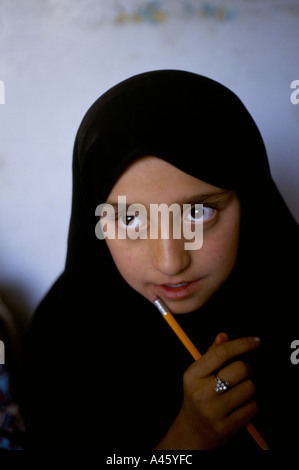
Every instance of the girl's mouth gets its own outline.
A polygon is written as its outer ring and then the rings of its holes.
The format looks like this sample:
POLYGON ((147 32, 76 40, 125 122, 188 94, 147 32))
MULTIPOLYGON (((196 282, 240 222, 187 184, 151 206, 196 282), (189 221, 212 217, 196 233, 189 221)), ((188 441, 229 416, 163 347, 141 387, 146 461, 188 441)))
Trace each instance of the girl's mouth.
POLYGON ((166 287, 174 288, 178 288, 182 286, 188 285, 188 284, 186 281, 185 283, 171 284, 165 284, 166 287))
POLYGON ((183 282, 172 284, 173 283, 159 285, 155 285, 155 290, 157 294, 163 298, 171 300, 182 300, 188 297, 193 294, 197 287, 200 280, 187 282, 183 282))

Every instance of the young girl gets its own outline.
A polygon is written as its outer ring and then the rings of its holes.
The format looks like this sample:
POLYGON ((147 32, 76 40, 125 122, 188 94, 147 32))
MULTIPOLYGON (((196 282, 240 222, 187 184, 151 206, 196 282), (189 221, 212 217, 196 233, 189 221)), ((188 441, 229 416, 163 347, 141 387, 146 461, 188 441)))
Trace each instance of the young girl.
POLYGON ((298 405, 296 399, 297 370, 290 360, 292 342, 295 338, 294 323, 297 252, 295 241, 298 227, 272 181, 262 138, 248 111, 233 93, 215 81, 189 72, 162 70, 137 75, 115 86, 96 101, 84 117, 76 138, 73 163, 73 199, 65 269, 35 313, 28 337, 24 368, 23 412, 27 431, 27 447, 37 449, 174 449, 259 448, 245 426, 252 421, 271 449, 294 448, 297 442, 298 405), (165 237, 163 223, 158 218, 158 237, 151 237, 151 207, 178 204, 182 237, 175 238, 172 229, 165 237), (203 357, 195 361, 163 319, 151 301, 155 295, 165 302, 203 357), (203 241, 201 248, 187 249, 184 229, 189 225, 194 231, 201 225, 203 241), (105 204, 115 209, 115 217, 105 218, 106 213, 97 210, 105 204), (143 205, 144 212, 126 211, 131 204, 143 205), (125 198, 127 206, 118 205, 119 197, 125 198), (97 236, 99 217, 103 236, 97 236))

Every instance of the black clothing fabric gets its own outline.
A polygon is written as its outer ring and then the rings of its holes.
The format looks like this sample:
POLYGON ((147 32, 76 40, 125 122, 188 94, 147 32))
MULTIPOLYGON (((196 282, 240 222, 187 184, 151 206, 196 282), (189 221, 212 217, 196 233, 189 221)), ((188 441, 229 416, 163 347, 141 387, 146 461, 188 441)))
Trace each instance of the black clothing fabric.
MULTIPOLYGON (((262 347, 249 358, 254 368, 259 410, 254 423, 272 449, 294 448, 298 441, 296 389, 299 369, 290 360, 290 346, 293 339, 297 300, 296 290, 298 258, 297 243, 297 225, 272 180, 264 144, 255 122, 237 96, 225 87, 213 80, 190 72, 175 70, 159 70, 136 75, 111 88, 93 104, 86 114, 76 136, 73 161, 73 198, 65 269, 35 312, 29 332, 24 363, 24 378, 22 406, 27 432, 27 448, 32 449, 103 449, 108 450, 137 449, 152 450, 170 427, 182 403, 182 375, 193 360, 153 305, 125 283, 114 264, 105 242, 95 237, 95 208, 105 201, 112 187, 127 166, 138 157, 152 155, 163 159, 185 172, 217 187, 236 190, 241 202, 241 230, 238 258, 231 276, 210 300, 196 312, 175 316, 201 352, 205 352, 218 332, 225 331, 231 339, 247 335, 261 336, 262 347)), ((251 436, 243 429, 224 448, 258 448, 251 436)))

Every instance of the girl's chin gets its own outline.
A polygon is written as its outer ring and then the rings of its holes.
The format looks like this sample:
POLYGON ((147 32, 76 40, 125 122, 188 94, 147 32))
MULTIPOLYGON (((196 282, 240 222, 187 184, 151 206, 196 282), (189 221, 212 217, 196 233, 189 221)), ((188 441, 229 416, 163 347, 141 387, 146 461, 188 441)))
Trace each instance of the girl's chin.
POLYGON ((202 307, 206 302, 206 299, 190 298, 182 300, 172 300, 161 297, 160 296, 161 299, 166 305, 172 313, 177 314, 187 314, 195 311, 202 307))
POLYGON ((177 314, 185 314, 193 312, 200 308, 206 302, 193 302, 189 301, 174 302, 168 301, 167 304, 172 313, 177 314))

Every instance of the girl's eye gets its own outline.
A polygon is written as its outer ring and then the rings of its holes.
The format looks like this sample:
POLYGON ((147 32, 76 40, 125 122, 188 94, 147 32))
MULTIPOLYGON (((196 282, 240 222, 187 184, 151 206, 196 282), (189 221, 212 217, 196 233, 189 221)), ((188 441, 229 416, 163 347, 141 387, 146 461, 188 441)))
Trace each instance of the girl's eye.
POLYGON ((126 227, 130 225, 133 225, 134 221, 136 218, 133 216, 122 216, 120 220, 122 224, 126 226, 126 227))
POLYGON ((121 226, 126 229, 132 229, 137 230, 135 229, 140 228, 143 226, 144 222, 141 218, 141 217, 134 215, 123 215, 119 217, 118 216, 118 221, 121 226))
POLYGON ((196 222, 203 221, 203 223, 208 221, 213 218, 216 212, 216 209, 207 206, 199 207, 199 208, 194 205, 191 209, 187 216, 188 220, 192 222, 196 222))

